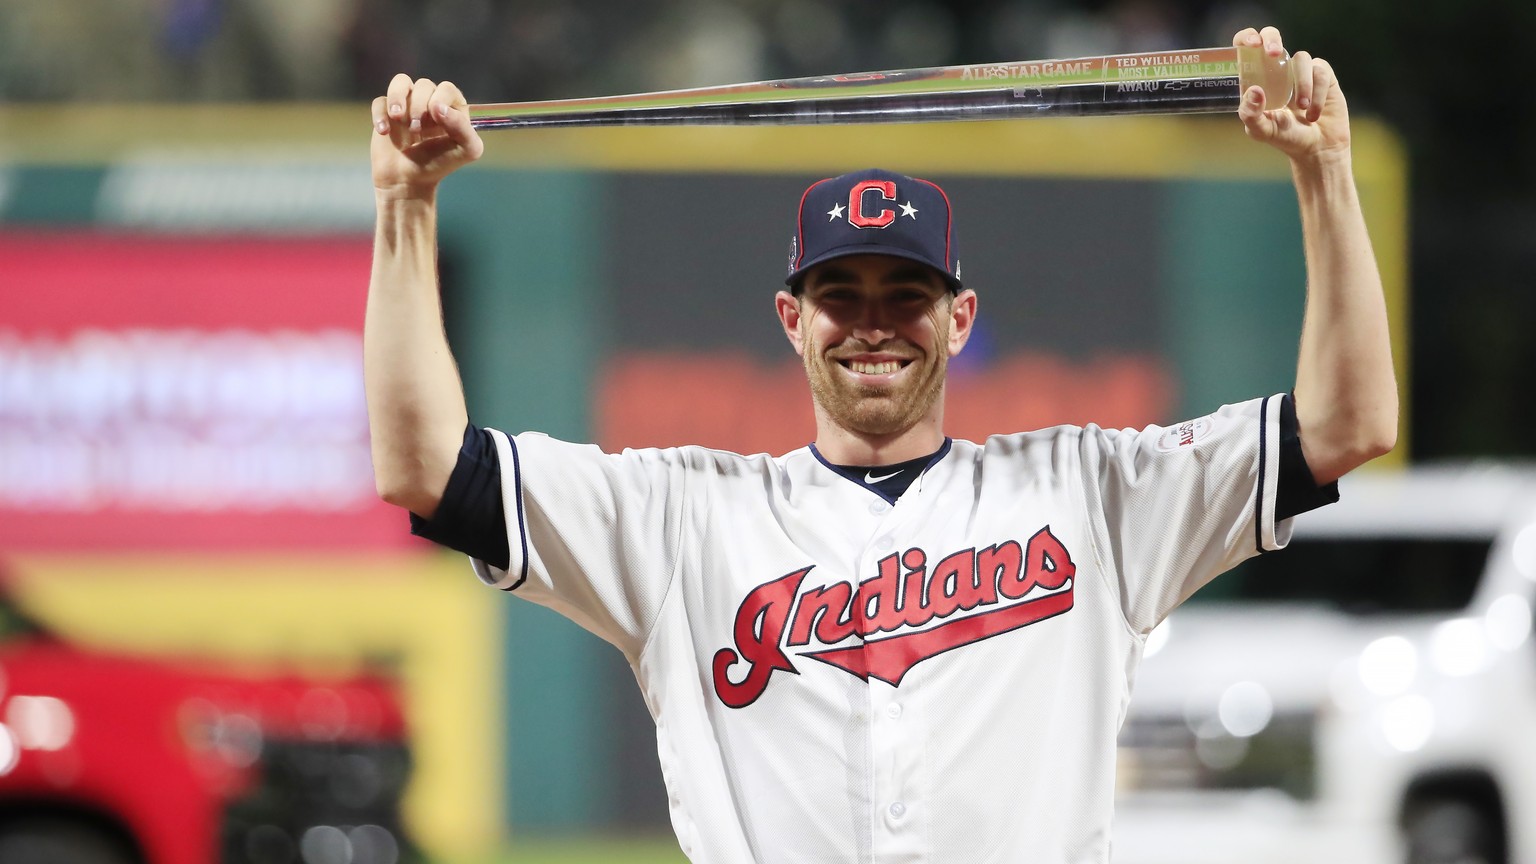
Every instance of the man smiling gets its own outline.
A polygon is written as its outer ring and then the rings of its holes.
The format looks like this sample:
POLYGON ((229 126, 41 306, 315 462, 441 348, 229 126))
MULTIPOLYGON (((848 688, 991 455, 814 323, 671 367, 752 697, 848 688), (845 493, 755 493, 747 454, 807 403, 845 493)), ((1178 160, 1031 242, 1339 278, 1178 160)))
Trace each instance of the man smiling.
MULTIPOLYGON (((1193 591, 1243 559, 1285 546, 1291 516, 1333 500, 1336 478, 1393 446, 1397 406, 1382 292, 1351 176, 1348 113, 1331 66, 1297 51, 1293 101, 1271 106, 1251 87, 1239 113, 1247 135, 1288 155, 1300 205, 1310 284, 1294 391, 1221 407, 1205 417, 1137 430, 1067 427, 995 435, 980 443, 946 438, 942 419, 947 361, 965 346, 978 312, 977 294, 963 284, 949 199, 935 183, 874 169, 812 183, 797 208, 785 289, 775 295, 776 316, 805 366, 816 418, 816 441, 787 454, 747 456, 690 446, 609 454, 535 433, 509 435, 471 425, 442 326, 435 276, 435 196, 440 179, 483 152, 456 87, 399 75, 374 105, 372 164, 379 212, 364 354, 379 494, 412 512, 414 530, 467 553, 484 582, 557 610, 617 646, 631 663, 655 721, 674 827, 684 852, 696 862, 877 862, 1101 864, 1109 859, 1116 734, 1148 632, 1193 591)), ((1278 30, 1240 31, 1233 42, 1283 54, 1278 30)))
POLYGON ((802 197, 785 283, 793 290, 778 293, 775 308, 787 336, 805 364, 817 423, 819 453, 834 462, 885 466, 933 453, 943 439, 942 406, 948 360, 965 346, 976 311, 976 294, 961 287, 949 201, 938 185, 881 170, 868 170, 814 183, 802 197))

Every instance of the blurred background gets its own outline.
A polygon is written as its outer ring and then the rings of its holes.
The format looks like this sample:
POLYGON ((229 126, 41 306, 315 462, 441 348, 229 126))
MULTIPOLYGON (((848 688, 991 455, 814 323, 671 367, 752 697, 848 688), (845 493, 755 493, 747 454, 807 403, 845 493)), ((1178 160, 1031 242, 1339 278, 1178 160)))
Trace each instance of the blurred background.
MULTIPOLYGON (((1237 28, 1267 21, 1338 69, 1356 121, 1356 171, 1387 286, 1405 406, 1403 444, 1381 471, 1450 460, 1527 460, 1536 450, 1534 400, 1522 396, 1536 367, 1536 178, 1531 101, 1517 86, 1536 28, 1536 5, 1505 0, 1403 6, 1386 0, 1009 2, 486 0, 0 0, 0 563, 6 589, 0 660, 0 790, 23 801, 32 843, 70 842, 74 859, 96 864, 129 835, 159 864, 223 861, 323 864, 602 860, 611 841, 631 860, 681 861, 671 841, 649 719, 620 654, 559 618, 477 586, 464 561, 409 538, 403 517, 373 499, 361 389, 361 320, 371 237, 367 104, 397 71, 458 82, 474 102, 578 97, 826 73, 1226 45, 1237 28), (148 777, 174 791, 146 801, 148 777)), ((447 319, 477 423, 623 447, 690 443, 782 452, 811 437, 804 382, 769 313, 796 198, 809 180, 873 164, 942 181, 955 200, 967 280, 982 292, 986 324, 956 370, 951 415, 957 437, 1064 422, 1163 423, 1290 386, 1304 278, 1299 229, 1284 159, 1245 141, 1234 118, 1123 118, 905 127, 491 133, 486 160, 450 180, 444 194, 441 261, 447 319)))

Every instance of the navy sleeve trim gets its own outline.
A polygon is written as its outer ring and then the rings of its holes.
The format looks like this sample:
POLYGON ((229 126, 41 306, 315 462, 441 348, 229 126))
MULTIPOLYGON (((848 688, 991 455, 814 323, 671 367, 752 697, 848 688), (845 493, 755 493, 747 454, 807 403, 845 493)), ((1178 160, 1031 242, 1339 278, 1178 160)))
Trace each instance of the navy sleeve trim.
POLYGON ((1266 499, 1265 483, 1268 477, 1267 467, 1269 434, 1268 415, 1271 399, 1264 399, 1260 405, 1259 428, 1258 479, 1255 503, 1255 548, 1260 555, 1267 552, 1264 541, 1265 532, 1264 507, 1266 499))
MULTIPOLYGON (((508 435, 507 442, 513 461, 517 516, 520 542, 519 577, 513 584, 502 589, 509 592, 514 591, 522 586, 528 578, 529 562, 528 537, 523 502, 523 496, 521 462, 516 442, 508 435)), ((508 549, 504 524, 500 535, 503 542, 502 549, 508 549)), ((504 509, 498 506, 498 513, 504 513, 504 509)), ((503 569, 507 569, 507 565, 499 565, 503 569)))
POLYGON ((1280 411, 1279 476, 1275 506, 1275 518, 1277 522, 1321 507, 1339 500, 1338 482, 1321 485, 1317 484, 1303 454, 1299 432, 1299 425, 1292 396, 1286 395, 1281 400, 1280 411))
POLYGON ((509 567, 510 555, 502 494, 500 461, 494 439, 489 431, 469 424, 466 428, 461 449, 437 510, 429 521, 412 512, 410 519, 412 533, 502 569, 509 567))

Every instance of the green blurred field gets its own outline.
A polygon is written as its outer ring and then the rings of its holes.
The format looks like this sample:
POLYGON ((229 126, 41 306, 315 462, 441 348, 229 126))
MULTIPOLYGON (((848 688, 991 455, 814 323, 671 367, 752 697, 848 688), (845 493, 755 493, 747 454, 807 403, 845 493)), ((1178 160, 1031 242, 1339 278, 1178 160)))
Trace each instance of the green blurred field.
POLYGON ((472 864, 688 864, 673 838, 641 838, 630 839, 573 842, 569 841, 524 841, 512 845, 500 856, 472 864))

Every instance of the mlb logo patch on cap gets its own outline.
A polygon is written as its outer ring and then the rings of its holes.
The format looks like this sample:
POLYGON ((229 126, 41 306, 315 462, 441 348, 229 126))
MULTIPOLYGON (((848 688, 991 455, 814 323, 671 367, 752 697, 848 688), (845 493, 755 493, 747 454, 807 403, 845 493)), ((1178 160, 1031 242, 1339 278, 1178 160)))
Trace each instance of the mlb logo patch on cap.
POLYGON ((938 270, 953 291, 961 290, 960 266, 955 247, 952 211, 944 191, 932 182, 872 168, 813 183, 802 196, 790 252, 786 284, 794 285, 808 269, 828 260, 856 254, 887 254, 918 261, 938 270))

